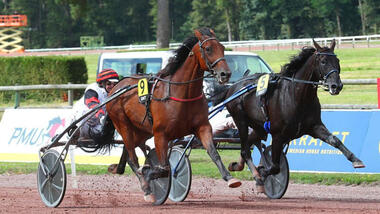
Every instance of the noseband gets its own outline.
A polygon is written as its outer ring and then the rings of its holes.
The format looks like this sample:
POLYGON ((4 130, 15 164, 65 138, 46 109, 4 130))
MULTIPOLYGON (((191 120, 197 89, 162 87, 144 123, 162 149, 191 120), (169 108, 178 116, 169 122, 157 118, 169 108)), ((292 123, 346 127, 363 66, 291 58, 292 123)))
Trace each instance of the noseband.
POLYGON ((206 39, 201 42, 201 41, 198 42, 200 49, 202 58, 204 59, 207 67, 210 73, 213 74, 215 73, 215 70, 213 69, 215 65, 219 62, 226 59, 224 58, 226 57, 221 57, 216 60, 212 63, 210 65, 210 63, 207 58, 205 54, 205 52, 202 46, 203 46, 203 45, 206 41, 213 40, 217 40, 216 38, 212 37, 206 39))

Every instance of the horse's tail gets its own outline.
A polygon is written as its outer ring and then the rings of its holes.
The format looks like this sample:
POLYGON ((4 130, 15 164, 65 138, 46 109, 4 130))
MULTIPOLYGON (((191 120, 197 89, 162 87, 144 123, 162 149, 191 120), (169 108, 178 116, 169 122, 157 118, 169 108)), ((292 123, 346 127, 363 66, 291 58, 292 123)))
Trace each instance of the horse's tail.
POLYGON ((109 153, 113 147, 115 143, 114 139, 115 129, 112 122, 108 116, 108 114, 105 119, 105 122, 101 136, 96 137, 92 136, 92 138, 93 142, 89 143, 83 142, 78 142, 78 147, 84 151, 90 153, 97 152, 101 154, 109 153))

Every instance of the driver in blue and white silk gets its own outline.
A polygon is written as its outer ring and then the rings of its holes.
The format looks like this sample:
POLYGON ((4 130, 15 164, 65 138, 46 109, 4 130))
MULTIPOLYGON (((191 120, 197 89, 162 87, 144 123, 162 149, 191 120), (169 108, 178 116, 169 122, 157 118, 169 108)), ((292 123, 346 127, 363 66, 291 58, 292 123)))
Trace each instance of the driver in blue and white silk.
MULTIPOLYGON (((103 69, 97 76, 96 83, 89 84, 85 91, 84 96, 73 106, 74 116, 73 120, 77 119, 96 106, 100 103, 104 102, 112 88, 117 84, 119 80, 119 76, 115 70, 111 69, 103 69)), ((87 121, 80 129, 80 136, 78 141, 90 139, 94 139, 102 136, 104 119, 105 120, 106 110, 104 105, 103 108, 99 109, 94 116, 87 121)))
MULTIPOLYGON (((224 109, 215 115, 209 121, 212 127, 212 132, 214 137, 231 138, 239 138, 239 134, 235 123, 226 108, 224 108, 224 109)), ((217 93, 219 93, 215 91, 215 82, 209 82, 205 81, 204 83, 203 90, 207 100, 211 100, 209 99, 217 93)), ((212 102, 209 103, 210 110, 215 106, 212 106, 212 102)), ((249 127, 249 134, 253 131, 251 127, 249 127)))

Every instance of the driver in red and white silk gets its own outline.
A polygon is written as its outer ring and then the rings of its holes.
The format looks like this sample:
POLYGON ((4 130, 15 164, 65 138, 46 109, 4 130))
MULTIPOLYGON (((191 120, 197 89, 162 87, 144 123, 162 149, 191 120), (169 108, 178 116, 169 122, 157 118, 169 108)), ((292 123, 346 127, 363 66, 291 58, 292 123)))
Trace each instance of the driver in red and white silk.
MULTIPOLYGON (((89 85, 85 90, 84 96, 73 106, 74 116, 73 121, 77 119, 96 106, 100 103, 104 102, 112 88, 117 84, 119 80, 119 76, 115 70, 111 69, 103 69, 97 76, 96 82, 89 85)), ((79 141, 89 139, 93 139, 103 136, 103 128, 106 110, 104 105, 103 108, 99 109, 97 113, 84 124, 83 125, 80 130, 80 136, 79 141)), ((80 122, 78 125, 82 124, 80 122)))

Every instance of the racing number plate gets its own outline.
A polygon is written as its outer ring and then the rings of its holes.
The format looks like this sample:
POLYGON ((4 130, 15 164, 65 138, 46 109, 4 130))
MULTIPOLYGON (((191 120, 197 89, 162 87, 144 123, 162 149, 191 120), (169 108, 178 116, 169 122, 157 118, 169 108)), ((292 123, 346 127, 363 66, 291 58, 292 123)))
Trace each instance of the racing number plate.
POLYGON ((268 86, 270 75, 268 74, 264 74, 266 75, 262 75, 259 79, 257 85, 256 96, 260 96, 266 93, 268 86))
POLYGON ((145 103, 148 97, 148 82, 146 78, 143 78, 138 81, 138 92, 139 102, 141 103, 145 103))

